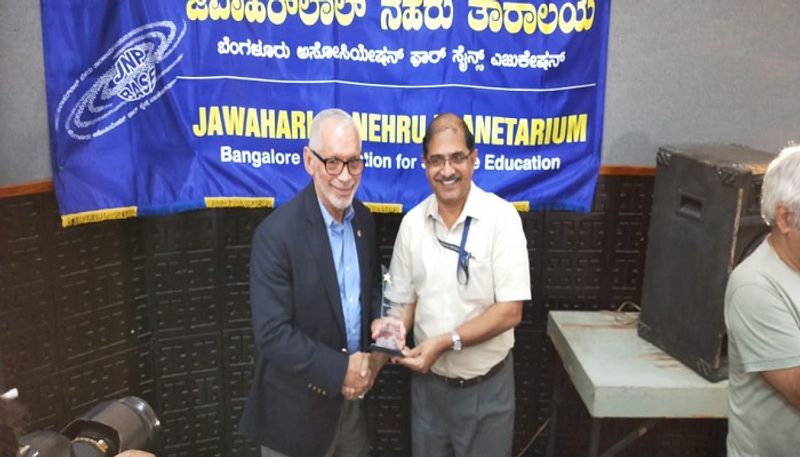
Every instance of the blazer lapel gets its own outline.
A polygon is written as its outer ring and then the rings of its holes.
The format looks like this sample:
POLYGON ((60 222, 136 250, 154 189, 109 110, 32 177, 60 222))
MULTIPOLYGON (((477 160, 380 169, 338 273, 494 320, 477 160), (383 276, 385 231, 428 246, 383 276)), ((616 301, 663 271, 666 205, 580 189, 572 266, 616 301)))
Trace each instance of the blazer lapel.
POLYGON ((352 223, 359 264, 360 274, 360 296, 362 331, 362 349, 366 348, 371 339, 371 332, 370 328, 372 316, 372 291, 370 287, 370 280, 373 273, 369 262, 368 253, 370 248, 367 244, 367 235, 364 231, 363 215, 356 211, 352 223))
POLYGON ((338 283, 336 279, 335 266, 333 260, 328 234, 321 214, 318 200, 312 182, 304 192, 304 205, 306 213, 308 247, 310 251, 310 258, 316 259, 315 265, 311 267, 319 271, 322 281, 322 285, 328 298, 328 302, 336 318, 341 337, 346 341, 346 333, 338 283))
POLYGON ((362 304, 362 315, 363 313, 363 303, 367 295, 365 295, 368 275, 369 275, 369 264, 368 266, 364 242, 364 235, 360 216, 357 211, 352 221, 352 225, 359 264, 360 274, 360 281, 362 304))

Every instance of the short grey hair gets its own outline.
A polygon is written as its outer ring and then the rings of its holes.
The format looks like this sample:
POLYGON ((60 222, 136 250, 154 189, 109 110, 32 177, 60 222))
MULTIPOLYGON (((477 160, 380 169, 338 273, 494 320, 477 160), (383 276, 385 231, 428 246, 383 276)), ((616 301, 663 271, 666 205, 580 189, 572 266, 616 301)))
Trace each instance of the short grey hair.
POLYGON ((321 139, 321 128, 325 121, 330 120, 334 122, 336 126, 352 126, 359 137, 359 145, 361 141, 359 130, 352 116, 343 110, 336 108, 330 108, 319 112, 313 119, 310 133, 308 147, 320 153, 321 139))
POLYGON ((761 210, 762 216, 767 225, 774 227, 775 223, 775 210, 780 205, 785 206, 794 217, 796 227, 800 228, 800 145, 792 145, 784 148, 781 152, 769 165, 763 180, 761 200, 761 210))

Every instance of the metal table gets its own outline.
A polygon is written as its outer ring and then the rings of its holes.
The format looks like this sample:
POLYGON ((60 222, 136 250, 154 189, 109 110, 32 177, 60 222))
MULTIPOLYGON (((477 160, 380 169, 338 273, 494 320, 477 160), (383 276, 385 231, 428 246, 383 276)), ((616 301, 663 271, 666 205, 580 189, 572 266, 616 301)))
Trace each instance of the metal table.
MULTIPOLYGON (((599 311, 551 311, 548 317, 547 332, 554 345, 571 380, 592 418, 588 456, 598 456, 599 437, 602 418, 646 418, 644 422, 603 453, 601 457, 611 457, 652 428, 662 418, 727 418, 727 380, 712 384, 650 343, 638 337, 634 322, 639 313, 623 313, 599 311)), ((553 456, 558 414, 564 383, 556 366, 550 424, 551 428, 547 451, 547 457, 553 456)))

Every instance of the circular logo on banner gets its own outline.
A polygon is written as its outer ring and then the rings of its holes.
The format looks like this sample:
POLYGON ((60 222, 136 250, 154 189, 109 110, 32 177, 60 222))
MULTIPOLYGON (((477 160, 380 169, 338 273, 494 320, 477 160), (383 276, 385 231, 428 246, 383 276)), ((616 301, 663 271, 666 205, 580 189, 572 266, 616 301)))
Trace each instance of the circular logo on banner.
POLYGON ((122 37, 72 84, 60 101, 55 114, 55 128, 58 133, 63 128, 73 139, 86 140, 98 137, 114 129, 147 107, 171 89, 175 82, 174 78, 169 79, 165 77, 182 58, 182 54, 173 54, 186 32, 185 22, 180 32, 172 21, 162 21, 144 25, 133 30, 122 37))
POLYGON ((107 87, 107 95, 111 97, 116 96, 127 101, 136 101, 152 93, 157 81, 155 61, 157 56, 155 54, 155 44, 147 42, 134 45, 124 49, 114 62, 114 74, 110 83, 107 87))

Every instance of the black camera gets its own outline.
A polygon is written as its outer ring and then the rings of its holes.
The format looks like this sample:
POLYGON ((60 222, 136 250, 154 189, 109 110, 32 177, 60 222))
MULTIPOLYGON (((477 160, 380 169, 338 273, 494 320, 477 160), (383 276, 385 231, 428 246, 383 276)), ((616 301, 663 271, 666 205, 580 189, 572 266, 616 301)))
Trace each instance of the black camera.
POLYGON ((134 396, 130 396, 99 403, 87 413, 71 422, 63 429, 61 434, 51 431, 38 431, 25 435, 19 441, 21 457, 112 457, 121 452, 132 449, 153 452, 157 444, 161 430, 161 424, 154 411, 146 401, 134 396))

